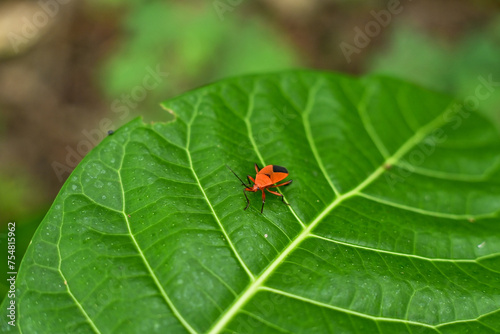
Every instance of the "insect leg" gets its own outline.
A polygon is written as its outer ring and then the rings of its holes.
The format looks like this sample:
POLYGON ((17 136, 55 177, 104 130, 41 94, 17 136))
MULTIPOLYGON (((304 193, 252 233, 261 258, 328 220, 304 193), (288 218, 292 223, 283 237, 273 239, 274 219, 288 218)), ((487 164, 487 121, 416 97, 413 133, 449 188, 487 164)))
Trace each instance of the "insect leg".
POLYGON ((255 181, 254 178, 249 175, 247 175, 247 179, 250 185, 251 183, 252 181, 255 185, 255 181))
POLYGON ((262 191, 262 202, 261 215, 263 212, 263 210, 265 202, 265 193, 263 189, 262 191))
POLYGON ((292 183, 293 180, 290 180, 281 184, 271 186, 268 188, 273 188, 282 186, 286 186, 292 183))
POLYGON ((284 201, 284 196, 281 194, 277 192, 267 189, 270 193, 274 194, 281 197, 282 198, 282 202, 286 204, 286 205, 290 205, 290 204, 284 201))
POLYGON ((249 206, 250 202, 248 197, 247 196, 246 191, 244 188, 243 192, 247 201, 247 204, 245 208, 243 209, 246 210, 247 210, 249 206))
POLYGON ((258 163, 255 163, 255 167, 257 174, 260 170, 260 169, 258 165, 256 164, 258 163))

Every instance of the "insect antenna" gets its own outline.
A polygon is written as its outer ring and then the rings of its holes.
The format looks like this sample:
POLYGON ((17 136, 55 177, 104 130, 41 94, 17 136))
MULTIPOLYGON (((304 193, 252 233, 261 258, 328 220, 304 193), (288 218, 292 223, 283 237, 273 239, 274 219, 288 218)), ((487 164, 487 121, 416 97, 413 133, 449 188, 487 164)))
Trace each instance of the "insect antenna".
POLYGON ((250 188, 250 186, 245 184, 239 176, 227 165, 226 166, 240 181, 242 185, 248 188, 250 188))

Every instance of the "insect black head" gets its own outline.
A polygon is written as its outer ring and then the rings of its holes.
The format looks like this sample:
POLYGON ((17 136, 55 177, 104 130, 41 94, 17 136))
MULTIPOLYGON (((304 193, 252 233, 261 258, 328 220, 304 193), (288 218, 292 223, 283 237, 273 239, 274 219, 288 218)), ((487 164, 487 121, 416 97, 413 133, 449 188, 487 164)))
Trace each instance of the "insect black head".
POLYGON ((273 172, 288 173, 288 171, 285 167, 274 165, 273 166, 273 172))

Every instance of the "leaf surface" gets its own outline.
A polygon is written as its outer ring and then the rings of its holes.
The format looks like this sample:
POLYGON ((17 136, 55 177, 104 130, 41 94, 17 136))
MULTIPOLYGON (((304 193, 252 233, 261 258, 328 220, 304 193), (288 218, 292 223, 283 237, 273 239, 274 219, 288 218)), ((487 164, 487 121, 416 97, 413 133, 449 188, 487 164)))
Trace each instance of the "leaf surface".
POLYGON ((177 115, 172 123, 145 124, 137 118, 98 145, 71 174, 38 230, 22 264, 17 281, 17 327, 5 325, 1 328, 24 332, 139 333, 203 333, 207 332, 266 333, 286 332, 301 333, 492 333, 500 330, 500 230, 498 217, 500 198, 500 138, 493 125, 479 116, 458 108, 450 98, 407 83, 382 77, 351 78, 327 73, 297 71, 224 80, 166 102, 163 107, 177 115), (260 214, 261 194, 249 193, 250 208, 244 212, 245 201, 239 181, 225 168, 226 163, 244 179, 246 175, 256 176, 253 164, 286 166, 294 182, 281 190, 290 206, 285 206, 277 196, 268 193, 264 214, 260 214))

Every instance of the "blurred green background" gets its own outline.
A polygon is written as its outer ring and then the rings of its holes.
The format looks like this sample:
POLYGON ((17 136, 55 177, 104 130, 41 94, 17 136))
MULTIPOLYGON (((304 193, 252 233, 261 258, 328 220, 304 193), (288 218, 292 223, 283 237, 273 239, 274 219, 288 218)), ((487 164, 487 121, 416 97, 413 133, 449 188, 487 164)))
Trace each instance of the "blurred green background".
MULTIPOLYGON (((159 102, 191 89, 228 76, 293 68, 309 68, 343 72, 352 74, 385 73, 464 98, 474 95, 481 78, 500 82, 500 4, 497 0, 469 1, 402 1, 394 8, 395 1, 295 0, 255 0, 173 1, 115 0, 71 1, 44 0, 38 1, 0 1, 0 249, 6 253, 6 225, 15 220, 17 228, 17 266, 33 234, 73 167, 89 149, 111 130, 141 114, 148 121, 168 121, 172 116, 158 106, 159 102)), ((500 86, 488 98, 481 101, 479 108, 499 126, 500 122, 500 86)), ((3 278, 0 285, 0 297, 7 291, 3 278)))

